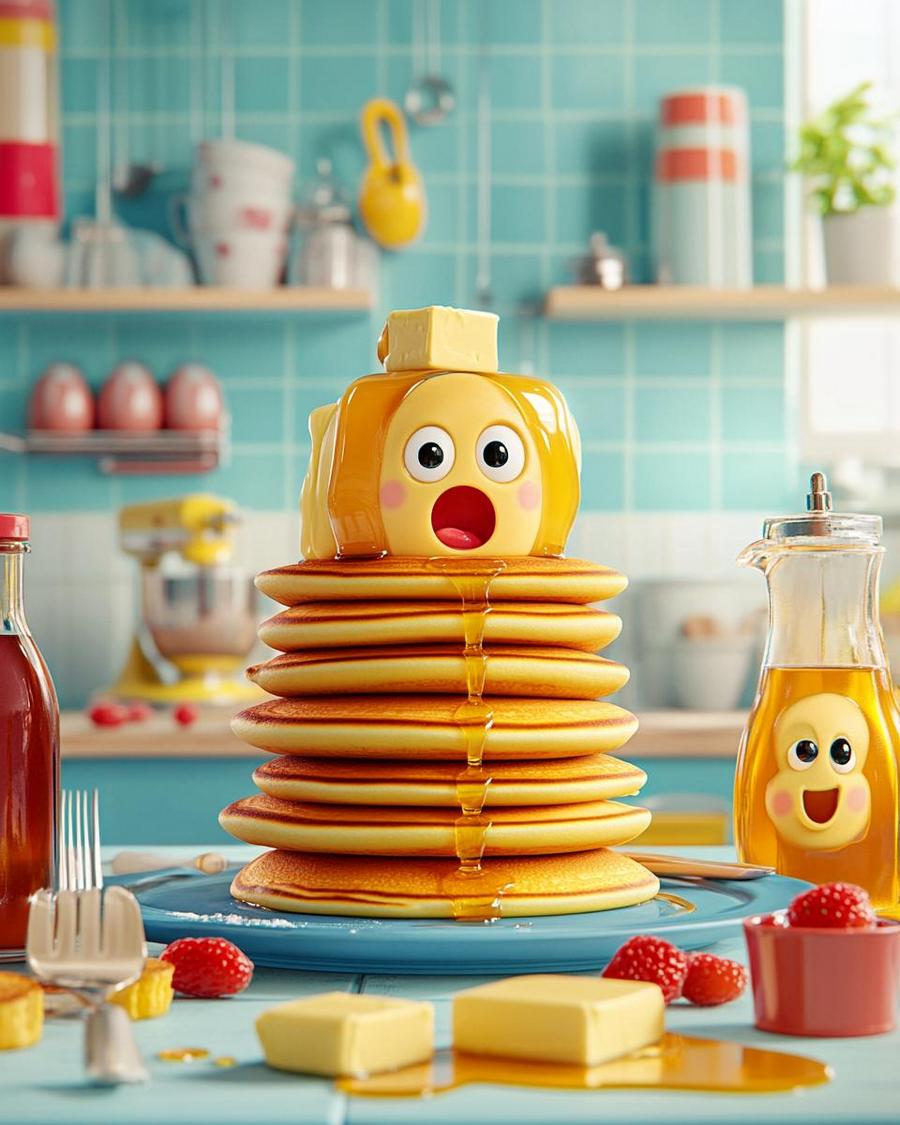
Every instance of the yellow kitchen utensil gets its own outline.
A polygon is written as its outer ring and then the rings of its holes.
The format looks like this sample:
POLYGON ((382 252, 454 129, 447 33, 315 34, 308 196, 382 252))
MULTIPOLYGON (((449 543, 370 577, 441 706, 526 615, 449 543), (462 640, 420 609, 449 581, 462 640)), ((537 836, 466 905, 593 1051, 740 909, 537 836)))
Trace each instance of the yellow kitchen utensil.
POLYGON ((365 104, 361 116, 361 130, 363 142, 370 161, 360 186, 359 205, 361 217, 371 237, 387 249, 398 249, 415 240, 424 231, 426 216, 426 199, 420 174, 410 159, 408 133, 402 111, 393 101, 377 97, 365 104), (385 125, 391 134, 394 158, 390 158, 381 130, 385 125))

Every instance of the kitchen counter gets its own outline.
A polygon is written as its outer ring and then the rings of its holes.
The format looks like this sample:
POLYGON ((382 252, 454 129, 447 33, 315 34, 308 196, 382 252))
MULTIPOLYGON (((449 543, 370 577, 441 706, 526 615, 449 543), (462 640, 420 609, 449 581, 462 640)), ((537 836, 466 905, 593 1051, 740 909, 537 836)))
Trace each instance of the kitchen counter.
MULTIPOLYGON (((81 712, 64 712, 61 719, 62 752, 65 759, 172 758, 232 758, 259 759, 265 757, 264 753, 242 742, 231 733, 229 724, 236 707, 204 712, 191 727, 181 727, 166 713, 142 723, 132 723, 114 728, 97 727, 81 712)), ((640 729, 623 750, 623 756, 632 759, 677 758, 734 759, 745 717, 744 712, 700 712, 664 710, 643 712, 640 716, 640 729)))

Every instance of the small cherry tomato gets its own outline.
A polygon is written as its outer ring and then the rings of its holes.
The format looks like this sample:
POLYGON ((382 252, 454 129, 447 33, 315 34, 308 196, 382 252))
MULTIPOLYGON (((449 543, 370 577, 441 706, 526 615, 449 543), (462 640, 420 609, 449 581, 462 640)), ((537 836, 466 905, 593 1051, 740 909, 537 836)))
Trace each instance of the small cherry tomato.
POLYGON ((176 707, 173 712, 173 717, 176 723, 186 727, 191 725, 199 718, 199 711, 197 707, 191 704, 184 703, 176 707))

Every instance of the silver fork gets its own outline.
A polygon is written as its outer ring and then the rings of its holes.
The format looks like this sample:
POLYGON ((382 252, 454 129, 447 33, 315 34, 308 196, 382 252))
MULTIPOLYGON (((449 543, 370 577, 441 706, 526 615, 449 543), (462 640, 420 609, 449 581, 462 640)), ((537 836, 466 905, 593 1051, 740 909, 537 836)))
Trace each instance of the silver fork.
POLYGON ((85 1019, 85 1064, 88 1075, 99 1084, 110 1085, 145 1081, 149 1077, 136 1047, 127 1013, 120 1007, 106 1003, 108 996, 139 978, 147 955, 139 906, 133 895, 121 886, 102 891, 98 793, 62 791, 60 811, 60 842, 58 858, 58 890, 41 889, 31 898, 26 948, 28 963, 38 980, 74 991, 86 1001, 88 1009, 85 1019))

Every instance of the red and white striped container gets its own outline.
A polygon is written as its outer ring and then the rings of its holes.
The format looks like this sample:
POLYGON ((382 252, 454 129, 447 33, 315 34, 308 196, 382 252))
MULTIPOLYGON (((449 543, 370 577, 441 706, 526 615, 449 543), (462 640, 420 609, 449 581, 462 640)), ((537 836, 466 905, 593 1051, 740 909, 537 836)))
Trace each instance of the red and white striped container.
POLYGON ((59 216, 59 132, 55 8, 52 0, 0 0, 0 225, 8 227, 8 221, 56 220, 59 216))
POLYGON ((752 285, 752 269, 748 117, 746 96, 742 90, 730 87, 704 87, 670 93, 660 101, 655 177, 654 257, 657 282, 664 284, 699 285, 718 288, 743 288, 752 285))

